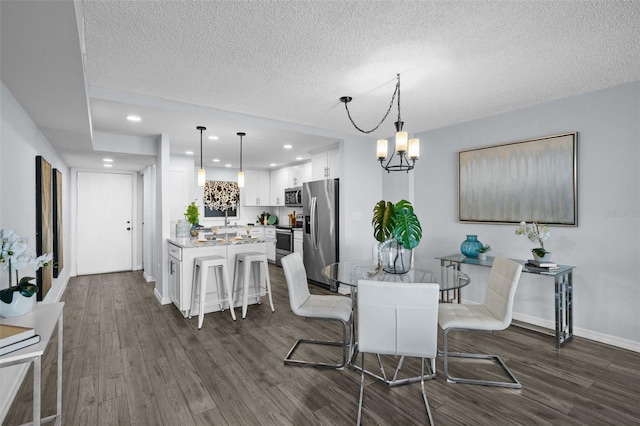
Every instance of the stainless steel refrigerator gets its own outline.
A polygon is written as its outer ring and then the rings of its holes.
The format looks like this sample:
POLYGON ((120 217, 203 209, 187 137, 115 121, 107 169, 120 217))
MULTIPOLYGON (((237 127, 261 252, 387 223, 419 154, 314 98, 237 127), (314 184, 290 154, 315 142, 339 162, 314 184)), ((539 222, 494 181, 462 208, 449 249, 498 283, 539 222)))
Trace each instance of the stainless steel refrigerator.
POLYGON ((339 261, 338 227, 339 195, 339 179, 334 179, 323 180, 303 183, 303 212, 304 216, 303 243, 304 265, 310 282, 330 288, 336 292, 338 286, 324 277, 321 273, 322 268, 331 263, 339 261))

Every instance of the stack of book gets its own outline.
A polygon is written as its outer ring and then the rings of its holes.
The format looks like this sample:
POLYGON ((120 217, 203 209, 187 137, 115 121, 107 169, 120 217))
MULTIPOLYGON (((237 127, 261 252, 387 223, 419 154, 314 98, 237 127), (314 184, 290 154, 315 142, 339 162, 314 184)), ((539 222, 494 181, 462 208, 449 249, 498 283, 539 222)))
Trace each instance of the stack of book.
POLYGON ((38 343, 40 340, 40 336, 35 333, 35 329, 31 328, 4 324, 0 324, 0 356, 23 348, 38 343))
POLYGON ((553 262, 547 261, 538 261, 533 259, 529 259, 525 265, 525 266, 532 269, 536 269, 546 271, 550 271, 559 269, 559 268, 558 264, 553 262))

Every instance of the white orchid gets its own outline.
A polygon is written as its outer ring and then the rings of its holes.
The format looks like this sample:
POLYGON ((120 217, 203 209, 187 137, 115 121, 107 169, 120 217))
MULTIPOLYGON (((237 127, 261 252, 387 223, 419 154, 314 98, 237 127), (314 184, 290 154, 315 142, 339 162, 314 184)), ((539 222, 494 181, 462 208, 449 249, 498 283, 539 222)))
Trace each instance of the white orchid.
POLYGON ((48 265, 52 262, 52 253, 48 253, 38 256, 33 250, 28 247, 27 240, 18 236, 15 231, 2 229, 0 232, 0 239, 1 243, 0 250, 0 262, 3 271, 9 271, 10 282, 9 285, 12 286, 12 271, 16 271, 30 267, 35 270, 48 265))
POLYGON ((539 256, 543 256, 547 252, 544 247, 544 243, 550 236, 550 231, 548 225, 538 224, 535 221, 528 225, 525 221, 521 221, 519 227, 515 231, 515 235, 526 235, 529 240, 540 245, 540 247, 532 250, 536 251, 539 256))

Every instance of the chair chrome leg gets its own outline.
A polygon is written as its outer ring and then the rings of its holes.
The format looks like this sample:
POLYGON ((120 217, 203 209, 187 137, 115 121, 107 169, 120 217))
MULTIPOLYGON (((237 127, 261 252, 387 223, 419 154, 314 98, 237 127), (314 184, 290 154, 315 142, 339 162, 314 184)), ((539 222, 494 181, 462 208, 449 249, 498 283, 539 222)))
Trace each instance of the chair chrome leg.
POLYGON ((362 407, 363 403, 364 387, 364 353, 361 353, 362 360, 361 369, 360 390, 359 403, 358 410, 357 425, 360 426, 361 422, 362 407))
MULTIPOLYGON (((425 379, 424 368, 425 359, 421 357, 421 386, 422 394, 429 420, 429 424, 432 426, 434 425, 434 423, 432 415, 428 401, 426 393, 424 379, 425 379)), ((431 369, 435 373, 435 359, 431 359, 431 364, 432 362, 431 369)))
POLYGON ((443 350, 442 352, 445 376, 448 382, 453 383, 472 384, 490 386, 505 387, 518 389, 522 388, 522 384, 517 379, 499 356, 486 354, 478 354, 455 352, 448 352, 448 333, 451 331, 478 331, 458 328, 450 328, 443 331, 443 350), (505 372, 508 376, 510 380, 509 382, 496 381, 473 379, 454 377, 449 374, 448 365, 448 361, 449 357, 459 358, 492 360, 502 367, 505 372))
POLYGON ((342 341, 327 341, 311 339, 298 339, 290 350, 283 361, 285 365, 290 365, 294 366, 338 369, 340 370, 344 368, 348 360, 348 351, 350 343, 347 330, 348 324, 342 321, 332 319, 320 318, 312 318, 315 320, 339 321, 342 325, 343 331, 343 337, 342 341), (342 347, 342 361, 338 364, 333 364, 292 359, 293 354, 301 344, 312 344, 328 346, 338 346, 342 347))

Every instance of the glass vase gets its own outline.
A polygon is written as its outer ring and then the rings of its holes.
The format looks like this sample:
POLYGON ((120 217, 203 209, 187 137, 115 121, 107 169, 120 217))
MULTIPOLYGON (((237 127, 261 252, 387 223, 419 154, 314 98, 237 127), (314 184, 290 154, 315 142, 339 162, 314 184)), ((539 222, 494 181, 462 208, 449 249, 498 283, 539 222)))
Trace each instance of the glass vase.
POLYGON ((188 221, 184 219, 181 219, 177 221, 176 228, 176 237, 179 238, 186 238, 190 236, 190 230, 191 226, 188 221))
POLYGON ((467 235, 465 241, 463 241, 460 247, 461 253, 467 257, 474 258, 478 258, 478 250, 483 247, 483 244, 477 239, 477 235, 467 235))
POLYGON ((380 251, 381 251, 381 257, 383 270, 389 273, 398 274, 408 273, 411 268, 412 258, 412 250, 404 247, 393 238, 382 243, 380 251))

